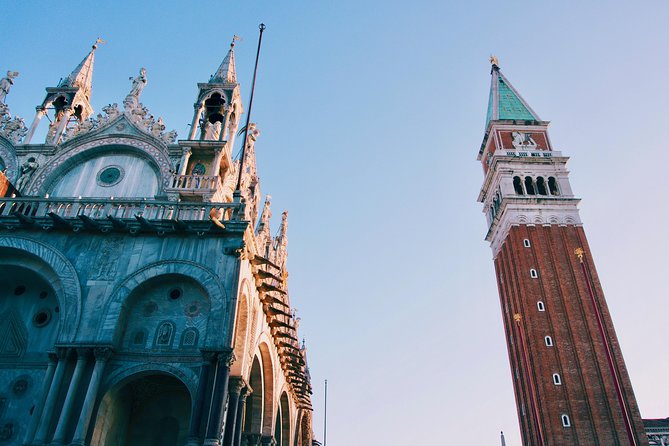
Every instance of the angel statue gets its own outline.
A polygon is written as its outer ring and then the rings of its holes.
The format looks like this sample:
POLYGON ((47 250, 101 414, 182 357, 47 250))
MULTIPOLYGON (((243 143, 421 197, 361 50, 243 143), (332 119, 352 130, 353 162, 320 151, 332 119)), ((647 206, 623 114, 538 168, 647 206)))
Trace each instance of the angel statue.
POLYGON ((13 84, 13 79, 19 76, 19 72, 11 71, 7 71, 7 76, 1 79, 0 80, 0 102, 4 102, 6 97, 9 92, 11 87, 13 84))

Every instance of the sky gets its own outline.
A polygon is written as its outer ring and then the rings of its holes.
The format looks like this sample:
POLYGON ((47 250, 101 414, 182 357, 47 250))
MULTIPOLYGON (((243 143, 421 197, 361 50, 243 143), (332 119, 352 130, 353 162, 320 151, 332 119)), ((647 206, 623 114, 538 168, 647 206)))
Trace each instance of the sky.
POLYGON ((252 1, 150 2, 3 2, 0 18, 0 71, 20 71, 7 101, 13 113, 30 122, 47 86, 54 86, 78 64, 98 36, 108 42, 97 50, 91 102, 97 113, 107 103, 121 103, 140 67, 146 67, 148 80, 141 101, 184 139, 191 121, 198 82, 206 82, 225 56, 233 33, 243 38, 235 48, 243 101, 247 105, 260 21, 266 24, 252 119, 261 131, 256 148, 262 192, 273 196, 274 228, 278 227, 281 210, 289 210, 289 261, 291 301, 301 316, 300 333, 306 340, 314 390, 314 430, 323 440, 323 380, 328 379, 327 446, 434 444, 499 444, 499 431, 504 430, 508 446, 521 445, 490 247, 484 240, 487 226, 477 198, 484 177, 476 156, 483 137, 490 78, 489 55, 495 54, 505 75, 542 119, 551 121, 550 135, 555 148, 570 157, 571 186, 579 198, 582 217, 643 418, 669 418, 669 356, 666 352, 669 306, 666 284, 666 205, 668 151, 662 135, 668 118, 666 81, 669 4, 664 1, 460 2, 428 1, 252 1))

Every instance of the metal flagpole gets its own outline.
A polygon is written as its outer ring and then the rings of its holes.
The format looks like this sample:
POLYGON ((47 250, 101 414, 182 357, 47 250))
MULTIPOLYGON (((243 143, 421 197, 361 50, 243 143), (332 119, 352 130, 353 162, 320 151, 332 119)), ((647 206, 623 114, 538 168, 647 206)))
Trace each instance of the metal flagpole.
POLYGON ((324 425, 323 442, 323 446, 326 446, 327 432, 327 378, 325 381, 325 394, 324 403, 325 401, 324 407, 325 405, 324 414, 324 425))
POLYGON ((259 26, 259 38, 256 57, 250 97, 249 105, 244 132, 243 145, 240 160, 239 170, 236 188, 236 192, 240 190, 245 156, 245 149, 246 147, 252 107, 257 74, 263 31, 267 28, 262 22, 259 26))

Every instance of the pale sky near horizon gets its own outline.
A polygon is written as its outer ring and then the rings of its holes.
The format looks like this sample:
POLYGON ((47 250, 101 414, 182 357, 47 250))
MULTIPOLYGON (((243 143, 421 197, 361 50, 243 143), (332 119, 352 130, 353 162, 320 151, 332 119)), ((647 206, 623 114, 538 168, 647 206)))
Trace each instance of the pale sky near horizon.
POLYGON ((329 379, 327 446, 441 444, 499 444, 499 430, 504 430, 508 446, 521 445, 491 252, 484 238, 487 227, 477 197, 484 176, 476 157, 483 135, 489 88, 489 54, 496 54, 505 75, 543 120, 552 121, 550 136, 555 147, 569 157, 572 189, 582 199, 581 214, 643 418, 669 418, 669 356, 666 352, 669 309, 666 286, 666 229, 669 213, 661 198, 666 192, 669 155, 663 135, 668 123, 667 58, 669 3, 662 1, 529 2, 357 1, 256 1, 240 2, 96 2, 4 2, 0 8, 0 71, 20 71, 6 103, 29 123, 46 92, 79 63, 98 36, 108 41, 96 53, 92 100, 96 113, 107 103, 121 103, 140 67, 147 68, 148 83, 141 101, 184 139, 191 121, 198 82, 206 82, 225 56, 233 33, 244 38, 236 47, 238 77, 246 107, 260 21, 267 24, 252 119, 261 131, 256 147, 262 192, 273 195, 273 228, 277 229, 282 209, 289 209, 289 261, 291 301, 301 315, 300 334, 306 338, 313 381, 316 437, 322 440, 323 379, 329 379))

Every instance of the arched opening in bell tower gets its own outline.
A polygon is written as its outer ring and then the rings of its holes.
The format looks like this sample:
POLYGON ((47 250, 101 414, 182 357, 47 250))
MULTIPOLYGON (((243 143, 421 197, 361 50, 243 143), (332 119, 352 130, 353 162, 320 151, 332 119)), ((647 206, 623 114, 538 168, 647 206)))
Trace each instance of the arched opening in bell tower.
POLYGON ((100 446, 122 445, 127 446, 144 446, 148 445, 179 446, 186 444, 191 413, 191 399, 189 391, 181 381, 171 375, 159 372, 131 376, 105 394, 99 406, 91 443, 100 446))

